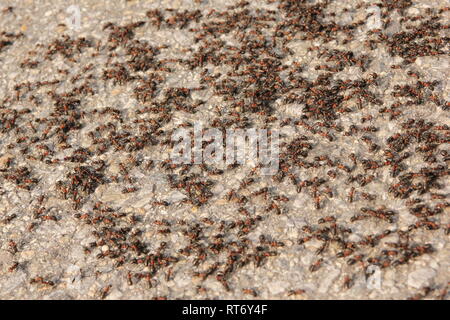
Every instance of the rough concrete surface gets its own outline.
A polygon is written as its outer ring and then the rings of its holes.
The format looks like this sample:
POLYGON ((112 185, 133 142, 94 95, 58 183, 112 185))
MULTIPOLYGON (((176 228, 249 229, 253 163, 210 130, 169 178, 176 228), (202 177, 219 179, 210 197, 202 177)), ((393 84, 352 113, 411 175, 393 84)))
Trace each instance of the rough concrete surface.
POLYGON ((405 299, 410 298, 447 299, 450 257, 449 246, 448 184, 449 100, 448 1, 307 1, 263 0, 244 2, 223 0, 181 1, 112 1, 0 0, 0 299, 405 299), (276 176, 264 175, 248 164, 231 168, 196 165, 178 166, 170 164, 171 134, 175 129, 201 123, 204 128, 271 128, 280 130, 280 168, 276 176))

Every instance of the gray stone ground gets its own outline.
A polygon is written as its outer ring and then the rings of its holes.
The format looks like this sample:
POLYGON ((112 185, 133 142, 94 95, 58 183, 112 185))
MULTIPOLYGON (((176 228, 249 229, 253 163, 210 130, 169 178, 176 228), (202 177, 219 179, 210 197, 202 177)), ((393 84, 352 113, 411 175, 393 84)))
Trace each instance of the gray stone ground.
MULTIPOLYGON (((356 271, 354 287, 343 291, 342 281, 351 268, 344 260, 335 258, 327 259, 321 269, 313 274, 307 270, 316 259, 315 252, 319 243, 297 244, 301 227, 327 215, 336 215, 340 221, 347 221, 362 205, 363 201, 350 204, 345 200, 349 189, 344 180, 333 185, 334 199, 326 200, 325 209, 316 211, 309 195, 296 193, 288 183, 278 185, 278 191, 290 198, 285 215, 270 215, 249 238, 256 240, 259 234, 268 234, 286 244, 277 257, 271 258, 260 268, 249 264, 230 280, 231 292, 226 292, 215 279, 209 278, 201 285, 208 289, 205 293, 196 293, 196 286, 202 283, 192 277, 191 264, 181 262, 176 265, 174 279, 167 282, 157 278, 158 285, 151 289, 140 283, 129 287, 126 281, 127 269, 115 269, 112 262, 83 253, 83 246, 94 240, 91 234, 92 229, 74 218, 68 202, 57 198, 54 185, 67 174, 64 167, 48 167, 37 161, 32 168, 41 183, 31 191, 17 189, 9 182, 0 179, 0 213, 2 217, 15 213, 19 217, 10 223, 0 226, 0 299, 98 299, 100 289, 112 284, 108 299, 147 299, 157 296, 166 296, 171 299, 179 298, 210 299, 248 299, 241 288, 254 288, 262 299, 404 299, 420 292, 425 286, 444 288, 449 280, 450 254, 448 240, 443 228, 433 232, 418 231, 417 239, 424 243, 431 243, 436 250, 433 254, 422 256, 405 265, 381 270, 381 288, 368 288, 364 273, 356 271), (33 232, 28 232, 27 227, 32 219, 30 212, 34 199, 43 192, 50 195, 46 207, 63 218, 56 222, 50 221, 43 223, 33 232), (54 288, 29 284, 30 278, 41 274, 56 281, 54 288), (18 242, 19 252, 14 256, 7 251, 9 238, 18 242), (287 296, 287 291, 301 288, 306 292, 298 296, 287 296), (14 260, 22 265, 14 272, 7 272, 14 260)), ((54 79, 57 68, 67 68, 72 76, 90 62, 99 65, 107 59, 103 55, 92 59, 87 54, 79 58, 79 62, 71 64, 59 58, 45 62, 37 68, 23 70, 18 66, 30 50, 34 50, 37 43, 48 44, 50 40, 65 34, 105 39, 106 35, 102 28, 106 22, 127 23, 146 19, 145 12, 152 8, 171 8, 192 9, 200 6, 191 1, 63 1, 39 0, 10 1, 0 0, 0 9, 13 6, 15 12, 1 14, 0 31, 22 32, 26 35, 0 54, 0 97, 6 96, 18 82, 54 79), (81 30, 75 31, 61 25, 69 14, 65 11, 73 3, 81 8, 81 30)), ((181 193, 170 189, 162 173, 155 170, 150 175, 140 172, 134 173, 140 187, 137 193, 121 194, 122 186, 112 184, 99 186, 84 209, 88 209, 95 201, 100 200, 125 212, 132 212, 142 218, 142 226, 149 243, 155 248, 160 241, 183 241, 181 236, 175 232, 168 236, 156 234, 150 223, 155 219, 186 219, 210 217, 217 219, 226 219, 235 216, 237 211, 223 200, 225 193, 238 186, 246 172, 239 171, 223 175, 213 190, 214 196, 208 205, 198 208, 179 204, 157 210, 149 204, 156 199, 177 202, 185 196, 181 193)), ((365 191, 377 194, 376 206, 385 206, 399 212, 399 219, 393 225, 379 226, 384 222, 368 221, 352 224, 355 240, 363 235, 388 229, 406 229, 416 219, 408 213, 403 200, 395 199, 385 191, 390 180, 388 170, 377 172, 377 180, 366 187, 365 191)), ((375 90, 377 94, 388 99, 394 83, 409 83, 413 81, 403 73, 390 69, 390 65, 400 63, 402 58, 392 57, 381 47, 369 53, 375 58, 366 74, 377 71, 382 83, 375 90)), ((157 45, 166 44, 171 48, 165 52, 167 58, 183 56, 182 48, 191 46, 192 36, 185 30, 155 30, 151 28, 138 28, 135 37, 157 45)), ((450 69, 448 56, 441 55, 418 58, 409 68, 420 72, 425 80, 440 80, 438 90, 448 102, 450 90, 448 76, 450 69)), ((115 106, 127 112, 137 103, 131 98, 132 88, 108 85, 98 86, 98 94, 87 98, 86 109, 95 106, 115 106)), ((367 148, 354 137, 346 137, 330 143, 323 141, 319 149, 331 156, 346 157, 351 153, 364 153, 367 148)), ((403 118, 421 117, 431 121, 449 125, 448 113, 431 104, 410 107, 403 118)), ((313 75, 317 62, 307 48, 315 45, 314 41, 298 41, 290 47, 296 54, 291 58, 307 66, 306 77, 313 75)), ((193 87, 199 80, 197 74, 181 68, 168 77, 165 85, 193 87)), ((381 143, 398 130, 398 124, 380 119, 375 111, 368 110, 365 115, 372 114, 376 117, 373 124, 381 128, 376 137, 381 143)), ((366 13, 359 11, 343 13, 340 9, 352 6, 353 1, 339 1, 334 5, 338 18, 344 21, 366 13)), ((191 121, 209 119, 213 113, 212 106, 220 102, 213 96, 204 108, 194 115, 189 115, 191 121)), ((422 12, 428 7, 444 7, 447 1, 415 1, 410 9, 412 14, 422 12)), ((98 124, 92 123, 80 130, 74 142, 88 147, 87 133, 98 124)), ((223 9, 233 1, 202 1, 201 8, 223 9)), ((168 150, 153 150, 141 155, 146 159, 167 159, 168 150)), ((294 116, 298 113, 295 107, 276 102, 279 114, 294 116)), ((110 165, 110 173, 118 171, 119 154, 110 159, 108 153, 102 156, 110 165)), ((6 146, 14 137, 6 135, 0 138, 0 158, 8 154, 6 146)), ((357 52, 362 46, 364 36, 363 32, 347 46, 357 52)), ((358 121, 361 115, 353 113, 340 118, 343 125, 358 121)), ((362 75, 358 68, 351 68, 344 73, 347 78, 355 79, 362 75)), ((420 166, 422 159, 413 157, 407 161, 410 167, 420 166)), ((261 187, 272 184, 270 177, 262 177, 258 183, 261 187)), ((251 6, 274 7, 264 1, 255 1, 251 6)), ((286 135, 298 134, 299 128, 285 128, 286 135)), ((449 223, 448 210, 440 217, 443 225, 449 223)), ((447 180, 441 193, 448 194, 450 188, 447 180)), ((71 88, 71 83, 62 83, 60 89, 71 88)), ((212 96, 208 92, 198 97, 207 98, 212 96)), ((396 32, 395 22, 389 32, 396 32)), ((256 203, 252 209, 261 210, 256 203)))

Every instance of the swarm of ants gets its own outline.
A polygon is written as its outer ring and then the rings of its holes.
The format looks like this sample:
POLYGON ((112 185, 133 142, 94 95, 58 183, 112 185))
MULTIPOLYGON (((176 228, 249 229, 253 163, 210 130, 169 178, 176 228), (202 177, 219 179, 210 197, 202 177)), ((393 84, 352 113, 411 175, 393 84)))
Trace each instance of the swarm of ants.
MULTIPOLYGON (((8 154, 0 168, 0 180, 14 192, 28 192, 34 196, 27 232, 32 233, 43 224, 70 218, 89 229, 94 240, 82 248, 85 254, 110 263, 128 285, 154 289, 163 282, 177 281, 181 264, 188 264, 196 294, 200 297, 208 296, 207 279, 218 281, 225 292, 252 298, 258 297, 264 284, 234 292, 235 280, 247 268, 263 268, 287 249, 290 240, 300 254, 314 247, 316 256, 305 269, 313 275, 324 273, 328 265, 345 263, 340 286, 351 291, 356 281, 373 265, 383 269, 400 267, 437 252, 433 245, 422 240, 424 235, 431 234, 447 237, 449 233, 447 193, 449 126, 445 123, 409 116, 410 108, 428 108, 448 115, 449 102, 441 92, 442 82, 423 78, 414 63, 418 58, 448 55, 448 38, 443 33, 449 28, 441 19, 449 8, 427 9, 422 17, 405 14, 413 4, 410 0, 380 2, 382 29, 365 31, 366 19, 344 24, 336 22, 337 15, 331 8, 334 1, 266 0, 271 9, 262 9, 246 1, 239 1, 223 10, 198 8, 194 10, 162 9, 149 10, 143 20, 122 24, 108 22, 103 25, 104 38, 100 39, 63 35, 38 46, 18 65, 25 72, 60 59, 79 67, 76 75, 64 69, 45 81, 15 83, 7 95, 0 100, 1 155, 8 154), (244 166, 237 164, 222 168, 204 164, 178 164, 168 160, 143 160, 146 154, 174 146, 170 136, 177 127, 192 127, 192 121, 176 122, 180 114, 193 118, 207 109, 208 101, 197 98, 201 92, 221 100, 208 120, 209 127, 224 131, 233 128, 294 128, 295 134, 282 137, 278 172, 267 180, 260 178, 260 167, 249 168, 238 187, 228 189, 222 200, 213 189, 244 166), (176 203, 160 198, 151 199, 152 214, 157 213, 149 228, 139 215, 96 198, 99 187, 119 184, 124 197, 132 197, 150 186, 140 184, 136 169, 146 174, 161 173, 170 190, 183 193, 184 199, 176 203), (188 33, 195 45, 183 49, 182 58, 163 58, 171 46, 138 39, 138 31, 156 32, 161 30, 178 30, 188 33), (410 82, 391 85, 388 94, 380 94, 380 85, 386 76, 370 71, 378 48, 383 48, 392 56, 403 60, 401 64, 389 66, 386 73, 403 74, 410 82), (99 95, 101 86, 112 89, 130 87, 135 108, 126 110, 116 106, 93 107, 87 103, 90 97, 99 95), (214 210, 218 199, 235 213, 231 219, 201 218, 193 211, 191 219, 159 219, 157 212, 181 206, 187 210, 214 210), (299 236, 293 239, 279 239, 259 231, 279 216, 307 215, 304 225, 296 226, 299 236), (49 191, 42 191, 37 165, 53 170, 63 169, 64 175, 49 191), (179 70, 187 70, 198 75, 198 83, 188 88, 169 85, 166 79, 179 70), (313 57, 311 65, 296 60, 295 46, 298 42, 309 43, 308 54, 313 57), (362 29, 366 35, 363 51, 342 50, 362 29), (58 216, 46 204, 50 196, 70 205, 58 216), (414 216, 414 222, 406 227, 399 227, 400 211, 414 216), (295 106, 295 116, 285 114, 279 104, 295 106), (399 20, 401 32, 384 32, 393 22, 399 20), (293 205, 296 198, 305 199, 307 210, 293 205), (337 202, 347 203, 347 212, 333 210, 337 202), (366 225, 376 226, 376 232, 359 233, 366 225), (115 174, 109 170, 116 159, 122 159, 115 174), (342 147, 343 143, 357 144, 354 153, 342 147), (174 242, 169 239, 172 234, 181 234, 182 241, 174 242), (358 71, 359 77, 347 78, 349 69, 358 71), (342 148, 341 157, 327 149, 342 148), (46 117, 37 111, 44 108, 48 111, 46 117), (388 137, 379 131, 391 128, 388 137), (81 145, 80 134, 90 145, 81 145), (89 57, 90 64, 82 64, 84 57, 89 57), (305 70, 314 73, 313 78, 306 76, 305 70)), ((10 239, 6 248, 14 260, 8 268, 10 274, 27 267, 20 255, 23 241, 10 239)), ((2 31, 0 35, 0 58, 27 34, 2 31)), ((447 284, 426 288, 410 298, 447 298, 447 284)), ((52 276, 33 275, 28 284, 52 289, 60 282, 52 276)), ((314 294, 303 288, 293 287, 283 295, 295 298, 314 294)), ((14 224, 30 213, 4 215, 2 224, 14 224)), ((115 286, 108 284, 98 290, 98 299, 106 299, 115 286)), ((14 14, 14 7, 2 11, 2 15, 14 14)), ((366 5, 361 3, 353 10, 366 10, 366 5)))

